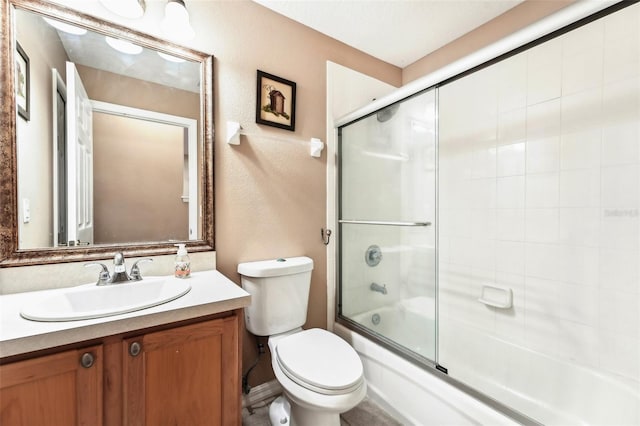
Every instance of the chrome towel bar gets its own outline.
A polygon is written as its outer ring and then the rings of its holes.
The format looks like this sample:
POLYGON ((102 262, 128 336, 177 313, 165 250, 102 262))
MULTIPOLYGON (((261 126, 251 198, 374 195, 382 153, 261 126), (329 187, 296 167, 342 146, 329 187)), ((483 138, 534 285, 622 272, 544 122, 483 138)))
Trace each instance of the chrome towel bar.
POLYGON ((431 226, 431 222, 414 222, 392 221, 377 221, 355 220, 339 220, 338 222, 342 224, 352 224, 375 225, 401 226, 423 227, 426 226, 431 226))

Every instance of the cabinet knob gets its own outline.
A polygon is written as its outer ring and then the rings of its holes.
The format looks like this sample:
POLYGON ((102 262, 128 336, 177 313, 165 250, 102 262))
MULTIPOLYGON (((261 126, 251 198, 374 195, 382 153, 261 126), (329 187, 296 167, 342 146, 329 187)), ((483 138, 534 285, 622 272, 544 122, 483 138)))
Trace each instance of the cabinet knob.
POLYGON ((131 344, 129 350, 130 355, 134 357, 139 355, 141 351, 141 344, 138 342, 134 342, 132 343, 131 344))
POLYGON ((86 352, 81 356, 80 363, 82 367, 86 368, 90 368, 94 365, 95 359, 94 355, 90 352, 86 352))

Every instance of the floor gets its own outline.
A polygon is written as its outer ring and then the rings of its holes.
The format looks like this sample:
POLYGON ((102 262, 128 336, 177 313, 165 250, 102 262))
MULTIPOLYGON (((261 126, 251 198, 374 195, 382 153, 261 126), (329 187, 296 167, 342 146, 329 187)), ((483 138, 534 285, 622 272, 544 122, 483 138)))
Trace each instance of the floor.
MULTIPOLYGON (((391 417, 381 408, 369 399, 365 399, 357 406, 351 410, 341 415, 341 426, 401 426, 401 424, 391 417)), ((268 403, 261 403, 254 407, 252 415, 245 407, 242 414, 242 422, 243 426, 270 426, 268 410, 269 408, 268 403)))

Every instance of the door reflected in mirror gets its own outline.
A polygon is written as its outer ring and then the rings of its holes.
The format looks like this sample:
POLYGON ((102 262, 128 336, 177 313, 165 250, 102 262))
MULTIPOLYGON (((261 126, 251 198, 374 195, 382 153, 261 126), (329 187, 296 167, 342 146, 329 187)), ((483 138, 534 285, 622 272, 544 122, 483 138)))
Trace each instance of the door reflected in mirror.
POLYGON ((94 245, 203 240, 202 205, 203 136, 201 132, 201 63, 171 56, 167 59, 153 50, 139 46, 127 53, 116 50, 99 32, 63 30, 50 24, 39 14, 16 8, 15 19, 16 39, 30 59, 30 119, 16 118, 18 224, 18 248, 22 250, 74 245, 94 245))

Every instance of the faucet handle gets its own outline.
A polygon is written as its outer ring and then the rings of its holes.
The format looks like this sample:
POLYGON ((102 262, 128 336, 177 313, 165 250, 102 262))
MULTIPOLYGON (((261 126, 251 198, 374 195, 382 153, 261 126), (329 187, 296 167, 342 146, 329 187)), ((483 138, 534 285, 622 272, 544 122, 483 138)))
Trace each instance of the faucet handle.
POLYGON ((99 275, 96 285, 100 286, 101 285, 106 285, 110 279, 110 275, 107 266, 102 263, 94 262, 92 263, 88 263, 83 266, 85 267, 96 266, 100 266, 102 269, 99 275))
POLYGON ((142 278, 138 264, 140 263, 147 262, 153 262, 153 258, 143 258, 145 259, 140 259, 136 261, 133 265, 131 269, 130 276, 131 280, 140 281, 142 278))

